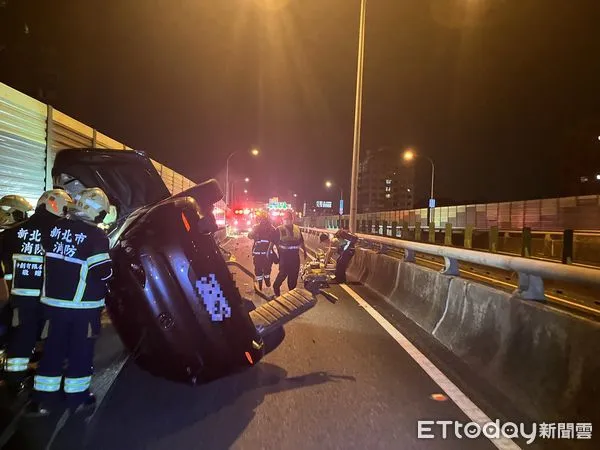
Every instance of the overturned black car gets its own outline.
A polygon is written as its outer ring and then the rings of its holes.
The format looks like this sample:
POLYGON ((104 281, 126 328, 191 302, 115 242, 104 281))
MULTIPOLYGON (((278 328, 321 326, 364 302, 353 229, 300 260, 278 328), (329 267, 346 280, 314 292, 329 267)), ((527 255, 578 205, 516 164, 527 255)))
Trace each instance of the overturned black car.
POLYGON ((57 154, 52 173, 55 187, 61 187, 73 194, 86 187, 101 187, 116 208, 116 218, 108 228, 114 272, 109 284, 109 294, 106 300, 107 311, 124 344, 140 366, 155 374, 176 380, 201 383, 256 364, 274 345, 268 343, 276 336, 283 338, 282 324, 316 305, 316 294, 322 293, 331 300, 331 296, 319 289, 296 289, 257 308, 249 308, 236 286, 222 252, 214 236, 218 229, 213 213, 214 205, 223 198, 218 182, 211 180, 172 196, 149 158, 141 152, 116 150, 68 149, 57 154))

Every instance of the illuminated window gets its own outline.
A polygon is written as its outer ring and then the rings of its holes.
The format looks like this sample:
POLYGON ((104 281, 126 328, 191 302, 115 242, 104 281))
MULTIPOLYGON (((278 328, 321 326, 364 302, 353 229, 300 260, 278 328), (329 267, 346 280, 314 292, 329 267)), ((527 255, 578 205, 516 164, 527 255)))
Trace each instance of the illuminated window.
POLYGON ((390 179, 386 179, 385 182, 386 185, 390 185, 392 184, 392 180, 390 179))
POLYGON ((388 195, 387 193, 385 197, 389 199, 390 197, 391 199, 391 194, 388 193, 388 195))
POLYGON ((385 190, 387 191, 385 192, 391 192, 391 187, 390 186, 386 186, 385 190))

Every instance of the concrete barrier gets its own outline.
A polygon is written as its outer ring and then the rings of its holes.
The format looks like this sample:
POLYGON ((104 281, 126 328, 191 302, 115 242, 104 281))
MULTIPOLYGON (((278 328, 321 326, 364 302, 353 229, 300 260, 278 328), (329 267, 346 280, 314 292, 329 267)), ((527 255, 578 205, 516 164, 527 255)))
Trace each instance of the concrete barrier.
POLYGON ((544 304, 522 300, 502 291, 464 279, 449 277, 429 269, 401 261, 389 262, 390 257, 359 249, 351 266, 355 279, 359 279, 434 337, 512 401, 520 409, 534 419, 558 422, 600 422, 600 324, 544 304), (395 286, 390 293, 390 284, 395 286))
POLYGON ((370 270, 365 281, 366 285, 380 295, 389 298, 395 290, 401 263, 399 259, 388 256, 372 254, 368 257, 370 270))
POLYGON ((420 266, 411 263, 401 262, 397 286, 388 299, 396 308, 426 331, 431 334, 443 315, 445 306, 445 299, 447 298, 450 284, 452 278, 420 266))
POLYGON ((352 281, 365 282, 369 274, 370 270, 370 265, 375 257, 375 253, 369 250, 359 248, 356 250, 356 254, 352 259, 348 269, 347 274, 352 281))

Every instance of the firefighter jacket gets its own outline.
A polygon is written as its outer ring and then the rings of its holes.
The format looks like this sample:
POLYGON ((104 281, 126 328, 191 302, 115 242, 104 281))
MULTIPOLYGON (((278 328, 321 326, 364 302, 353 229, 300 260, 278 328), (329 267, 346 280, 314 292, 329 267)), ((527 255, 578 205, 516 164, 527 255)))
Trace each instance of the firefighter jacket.
POLYGON ((67 219, 60 219, 50 231, 48 241, 46 245, 45 266, 46 273, 42 290, 41 302, 47 305, 55 307, 77 309, 87 309, 100 308, 104 306, 108 279, 112 274, 112 266, 108 252, 109 248, 109 239, 100 228, 84 222, 67 219))
POLYGON ((10 296, 12 300, 18 303, 34 297, 39 299, 41 292, 44 274, 44 249, 43 242, 49 235, 51 228, 61 219, 43 209, 39 209, 29 219, 3 232, 0 244, 0 261, 4 275, 4 279, 11 282, 10 296))
POLYGON ((276 229, 271 224, 264 224, 262 223, 255 226, 251 232, 249 233, 249 237, 254 240, 252 251, 253 255, 257 256, 262 255, 267 256, 269 251, 270 246, 272 237, 276 229))
POLYGON ((277 228, 277 232, 275 235, 274 243, 276 244, 280 254, 280 256, 291 254, 297 254, 303 243, 303 237, 300 229, 297 225, 293 225, 291 229, 283 225, 282 225, 277 228))

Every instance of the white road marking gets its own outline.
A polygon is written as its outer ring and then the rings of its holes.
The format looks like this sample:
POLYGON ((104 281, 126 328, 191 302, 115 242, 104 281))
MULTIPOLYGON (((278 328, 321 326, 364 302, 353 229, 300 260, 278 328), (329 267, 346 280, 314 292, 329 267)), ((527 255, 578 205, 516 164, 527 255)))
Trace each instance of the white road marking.
MULTIPOLYGON (((427 374, 453 401, 470 420, 482 426, 492 421, 489 417, 476 405, 421 352, 399 331, 366 301, 347 285, 343 284, 340 286, 372 317, 376 320, 379 324, 411 357, 427 374)), ((507 438, 489 439, 498 449, 505 450, 520 450, 520 447, 510 439, 507 438)))

